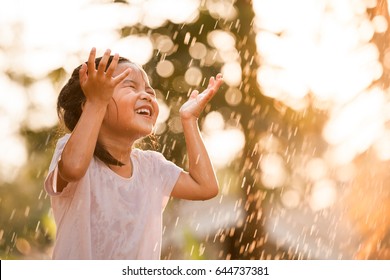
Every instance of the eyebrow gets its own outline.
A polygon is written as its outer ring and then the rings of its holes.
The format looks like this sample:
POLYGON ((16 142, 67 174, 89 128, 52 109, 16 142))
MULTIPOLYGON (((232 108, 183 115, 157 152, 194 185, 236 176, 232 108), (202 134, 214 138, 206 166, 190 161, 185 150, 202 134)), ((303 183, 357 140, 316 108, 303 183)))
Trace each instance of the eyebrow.
POLYGON ((131 79, 127 79, 123 80, 122 84, 131 84, 129 83, 137 84, 137 82, 131 79))
MULTIPOLYGON (((134 84, 138 86, 138 83, 135 81, 131 79, 127 79, 129 78, 125 79, 122 83, 124 85, 130 84, 134 84)), ((145 90, 150 90, 154 92, 155 93, 154 87, 153 89, 150 85, 149 86, 146 82, 145 84, 145 90)))

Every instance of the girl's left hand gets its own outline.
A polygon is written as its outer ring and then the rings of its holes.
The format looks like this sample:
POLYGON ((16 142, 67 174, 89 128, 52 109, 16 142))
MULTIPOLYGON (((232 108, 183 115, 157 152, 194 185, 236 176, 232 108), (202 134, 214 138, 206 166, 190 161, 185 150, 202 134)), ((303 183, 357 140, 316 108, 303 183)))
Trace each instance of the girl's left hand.
POLYGON ((212 98, 216 93, 223 82, 222 74, 219 73, 216 78, 212 77, 210 78, 209 83, 207 89, 200 93, 196 90, 192 91, 192 92, 188 100, 184 103, 180 109, 180 115, 182 119, 189 119, 193 118, 198 119, 201 113, 204 109, 207 104, 212 98))

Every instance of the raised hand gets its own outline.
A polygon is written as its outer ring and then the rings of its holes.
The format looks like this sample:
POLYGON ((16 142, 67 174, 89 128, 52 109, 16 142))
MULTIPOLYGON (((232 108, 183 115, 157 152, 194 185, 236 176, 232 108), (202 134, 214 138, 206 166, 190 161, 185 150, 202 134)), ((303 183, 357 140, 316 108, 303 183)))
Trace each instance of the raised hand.
POLYGON ((223 75, 219 73, 216 78, 212 77, 210 78, 209 83, 207 89, 200 93, 196 90, 192 91, 192 92, 188 100, 184 103, 180 109, 180 115, 182 119, 199 118, 200 115, 209 101, 211 100, 216 93, 223 82, 222 76, 223 75))
POLYGON ((96 49, 92 47, 88 60, 88 64, 84 63, 81 67, 79 72, 80 82, 81 87, 88 101, 93 102, 97 102, 105 104, 108 104, 113 94, 115 88, 120 82, 124 80, 131 70, 128 68, 114 77, 113 76, 118 64, 119 56, 118 54, 115 54, 111 63, 106 71, 106 69, 111 52, 109 49, 106 50, 97 68, 95 67, 96 49))

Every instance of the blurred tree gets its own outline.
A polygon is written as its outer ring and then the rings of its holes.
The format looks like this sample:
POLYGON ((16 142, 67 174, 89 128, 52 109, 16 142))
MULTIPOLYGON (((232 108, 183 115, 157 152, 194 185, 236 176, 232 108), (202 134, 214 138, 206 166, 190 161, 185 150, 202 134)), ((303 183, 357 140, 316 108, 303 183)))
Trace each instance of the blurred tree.
MULTIPOLYGON (((257 84, 257 71, 260 61, 257 53, 254 29, 254 14, 251 0, 233 1, 238 16, 231 20, 220 19, 206 9, 204 0, 196 22, 189 24, 177 24, 169 22, 158 28, 149 28, 140 24, 122 27, 120 31, 121 38, 136 34, 165 35, 172 39, 175 47, 168 53, 155 49, 152 59, 144 66, 150 77, 152 85, 161 93, 171 111, 165 131, 158 136, 159 144, 157 148, 178 165, 185 167, 186 163, 184 140, 180 130, 172 129, 178 109, 187 97, 188 93, 193 87, 174 78, 181 77, 191 65, 201 68, 203 77, 208 77, 220 71, 222 63, 216 59, 210 64, 191 58, 189 47, 196 42, 201 42, 211 49, 207 36, 212 31, 217 29, 231 32, 235 37, 242 73, 242 81, 238 87, 242 95, 242 101, 233 107, 226 102, 225 94, 229 87, 225 84, 200 118, 201 125, 207 113, 216 110, 222 114, 226 122, 235 123, 244 131, 245 145, 240 157, 218 172, 222 186, 232 183, 232 188, 224 195, 232 197, 245 211, 243 219, 226 228, 214 229, 206 236, 199 237, 188 231, 184 231, 184 247, 170 240, 162 255, 162 259, 193 258, 244 259, 296 259, 321 257, 325 255, 315 256, 310 250, 303 254, 299 249, 299 240, 292 240, 293 246, 282 240, 278 242, 271 238, 266 225, 275 213, 289 221, 287 227, 301 229, 299 238, 305 239, 314 224, 302 224, 293 218, 292 210, 284 208, 280 201, 284 188, 270 189, 262 184, 260 162, 265 153, 261 141, 265 135, 276 135, 280 145, 273 150, 282 156, 287 166, 287 180, 293 180, 294 173, 289 173, 301 158, 307 155, 320 158, 327 146, 321 135, 327 116, 325 112, 310 106, 303 111, 297 112, 274 99, 262 95, 257 84), (162 60, 168 60, 174 64, 174 73, 169 77, 161 77, 156 70, 156 65, 162 60)), ((26 124, 20 131, 26 141, 29 156, 28 163, 12 183, 2 182, 0 189, 0 258, 12 258, 42 259, 49 258, 55 232, 53 221, 50 212, 50 202, 42 187, 55 143, 59 135, 58 127, 33 132, 26 124)), ((351 207, 346 219, 352 219, 362 236, 361 250, 357 254, 357 258, 389 258, 387 244, 381 243, 389 233, 390 219, 386 218, 390 208, 388 190, 376 193, 369 190, 374 176, 378 185, 386 189, 386 163, 379 164, 366 153, 362 155, 358 161, 360 176, 352 187, 349 196, 342 201, 351 207), (367 202, 357 204, 356 200, 367 202), (368 172, 373 176, 365 177, 368 172)), ((377 83, 384 88, 389 87, 389 28, 384 32, 375 34, 372 42, 377 45, 385 72, 377 83)), ((166 211, 169 230, 174 231, 180 208, 179 202, 171 200, 166 211)), ((387 0, 378 0, 376 7, 368 10, 371 20, 380 14, 389 22, 387 0)), ((64 82, 66 70, 61 67, 48 75, 54 84, 64 82)), ((311 216, 309 207, 300 205, 297 210, 299 215, 319 220, 319 215, 311 216)), ((32 82, 29 77, 15 77, 24 86, 32 82)), ((146 139, 146 144, 155 149, 153 139, 146 139)), ((306 195, 310 188, 308 184, 303 187, 306 195)), ((130 4, 126 1, 113 1, 119 4, 130 4)), ((346 248, 346 253, 356 250, 356 248, 346 248)), ((329 215, 328 221, 334 216, 329 215)))
MULTIPOLYGON (((372 153, 365 153, 359 157, 357 161, 359 170, 358 175, 351 187, 346 200, 350 208, 348 214, 354 222, 358 232, 361 234, 361 243, 354 256, 357 259, 390 259, 390 218, 388 214, 390 213, 390 194, 388 168, 388 162, 382 162, 375 158, 372 153)), ((390 83, 390 66, 389 62, 390 54, 390 20, 387 0, 378 0, 376 6, 367 11, 371 20, 375 21, 384 20, 386 27, 385 31, 381 32, 376 32, 371 41, 378 47, 381 62, 383 67, 383 73, 381 77, 375 84, 384 90, 388 90, 390 83)))

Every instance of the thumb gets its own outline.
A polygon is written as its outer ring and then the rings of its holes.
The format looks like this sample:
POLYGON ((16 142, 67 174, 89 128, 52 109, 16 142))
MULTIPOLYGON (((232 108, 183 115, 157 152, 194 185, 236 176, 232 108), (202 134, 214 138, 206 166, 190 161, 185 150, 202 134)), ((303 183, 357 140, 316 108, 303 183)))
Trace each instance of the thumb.
POLYGON ((193 90, 191 93, 189 98, 192 99, 196 98, 198 96, 199 92, 198 90, 193 90))
POLYGON ((80 85, 83 85, 86 81, 88 77, 87 72, 87 66, 84 62, 81 67, 79 71, 79 79, 80 85))

